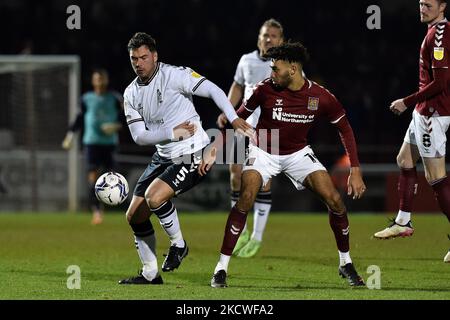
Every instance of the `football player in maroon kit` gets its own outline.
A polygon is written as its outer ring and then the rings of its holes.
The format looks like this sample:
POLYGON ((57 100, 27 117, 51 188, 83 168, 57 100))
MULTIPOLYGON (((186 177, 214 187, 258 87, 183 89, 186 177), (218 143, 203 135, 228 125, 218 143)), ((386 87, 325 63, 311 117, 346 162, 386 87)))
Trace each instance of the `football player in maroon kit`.
MULTIPOLYGON (((433 189, 441 209, 450 221, 450 182, 446 172, 445 164, 446 142, 446 132, 450 123, 450 74, 449 70, 450 62, 450 24, 444 16, 447 0, 420 0, 420 20, 428 25, 428 30, 420 50, 419 73, 419 91, 414 93, 407 97, 393 101, 389 109, 394 113, 400 115, 409 107, 415 107, 412 115, 412 119, 397 157, 397 163, 400 169, 399 187, 400 209, 396 218, 388 228, 374 234, 374 238, 385 239, 400 236, 411 236, 414 231, 411 222, 412 201, 417 191, 417 179, 416 164, 421 157, 424 166, 426 179, 433 189)), ((450 250, 445 257, 443 262, 450 262, 450 250)))
POLYGON ((283 172, 293 183, 298 190, 306 188, 318 195, 328 208, 330 224, 335 236, 340 258, 339 274, 348 280, 351 286, 363 286, 364 282, 354 268, 349 252, 349 225, 346 208, 327 171, 314 154, 307 142, 308 131, 318 120, 324 119, 334 124, 338 131, 351 163, 351 167, 348 183, 348 194, 353 195, 353 199, 359 199, 366 190, 360 170, 355 139, 343 107, 329 91, 302 76, 302 69, 308 57, 307 49, 301 43, 287 43, 269 49, 265 56, 272 61, 272 69, 271 78, 265 80, 259 84, 249 99, 243 103, 237 112, 241 118, 247 118, 256 108, 261 107, 261 114, 257 125, 255 138, 250 145, 248 155, 244 165, 239 200, 231 210, 226 225, 220 258, 211 281, 211 287, 226 287, 226 277, 229 261, 236 243, 246 222, 247 213, 251 208, 258 192, 271 178, 283 172))

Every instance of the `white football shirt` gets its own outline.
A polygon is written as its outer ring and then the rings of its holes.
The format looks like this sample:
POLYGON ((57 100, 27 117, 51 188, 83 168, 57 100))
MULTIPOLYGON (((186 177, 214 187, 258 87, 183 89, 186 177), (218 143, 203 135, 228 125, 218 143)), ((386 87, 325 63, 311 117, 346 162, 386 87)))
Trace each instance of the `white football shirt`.
POLYGON ((202 127, 200 118, 194 107, 192 96, 196 90, 206 78, 202 77, 191 69, 186 67, 180 67, 158 62, 155 71, 146 83, 140 82, 139 78, 134 79, 124 92, 124 110, 128 125, 138 121, 144 121, 145 125, 148 130, 171 130, 178 125, 186 121, 189 121, 197 126, 197 130, 194 136, 184 140, 175 142, 167 141, 156 144, 157 152, 163 157, 172 159, 187 154, 193 153, 205 147, 210 141, 208 136, 202 127))
MULTIPOLYGON (((256 50, 252 52, 243 55, 240 60, 238 64, 234 78, 235 82, 244 87, 244 101, 248 100, 252 94, 257 84, 265 79, 270 77, 271 71, 270 65, 271 61, 269 60, 264 60, 260 57, 259 52, 256 50)), ((250 115, 246 121, 254 127, 256 127, 260 115, 261 109, 258 107, 252 115, 250 115)))

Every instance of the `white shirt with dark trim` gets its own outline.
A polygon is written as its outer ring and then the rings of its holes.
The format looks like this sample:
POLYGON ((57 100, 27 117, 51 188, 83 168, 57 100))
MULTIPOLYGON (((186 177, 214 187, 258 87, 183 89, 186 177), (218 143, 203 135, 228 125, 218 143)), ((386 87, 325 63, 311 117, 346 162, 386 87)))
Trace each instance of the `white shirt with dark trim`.
POLYGON ((258 51, 256 50, 252 52, 243 55, 240 60, 237 67, 234 78, 235 82, 244 87, 244 100, 247 101, 252 94, 257 84, 270 76, 271 72, 270 64, 270 60, 266 60, 261 58, 258 51))
POLYGON ((134 79, 124 92, 124 110, 128 125, 142 120, 149 131, 161 131, 172 132, 173 128, 186 121, 189 121, 197 126, 197 130, 194 136, 182 141, 173 142, 169 140, 156 144, 157 151, 162 157, 171 158, 175 158, 185 154, 190 154, 204 148, 209 142, 209 138, 201 125, 200 117, 195 109, 192 96, 196 90, 206 78, 202 77, 191 69, 186 67, 180 67, 158 62, 154 73, 146 83, 141 83, 139 78, 134 79))

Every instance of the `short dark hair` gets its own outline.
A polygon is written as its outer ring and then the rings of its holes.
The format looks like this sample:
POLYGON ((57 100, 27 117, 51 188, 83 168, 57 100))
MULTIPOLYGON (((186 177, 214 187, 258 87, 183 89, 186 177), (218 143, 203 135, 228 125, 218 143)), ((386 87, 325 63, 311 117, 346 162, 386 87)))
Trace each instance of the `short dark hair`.
POLYGON ((309 59, 309 55, 306 48, 299 42, 288 42, 279 46, 270 48, 264 56, 264 58, 276 60, 280 60, 287 61, 291 63, 298 63, 303 66, 309 59))
POLYGON ((133 35, 133 36, 129 41, 127 46, 128 50, 129 51, 133 49, 137 49, 142 46, 147 46, 148 48, 151 52, 155 52, 156 50, 156 41, 148 34, 144 32, 138 32, 133 35))

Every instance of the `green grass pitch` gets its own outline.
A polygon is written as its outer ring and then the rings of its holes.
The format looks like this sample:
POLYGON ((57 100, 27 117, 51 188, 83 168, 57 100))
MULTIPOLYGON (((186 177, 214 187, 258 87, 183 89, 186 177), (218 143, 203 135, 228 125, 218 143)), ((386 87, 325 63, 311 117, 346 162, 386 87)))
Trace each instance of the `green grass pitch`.
MULTIPOLYGON (((0 215, 0 299, 186 299, 190 300, 261 299, 289 300, 312 299, 450 299, 450 264, 443 263, 443 257, 449 248, 450 242, 445 235, 450 232, 448 223, 443 215, 415 215, 413 221, 416 233, 410 238, 383 241, 371 239, 372 233, 386 226, 386 216, 371 214, 350 214, 350 226, 351 254, 357 270, 366 280, 370 275, 366 269, 371 265, 377 265, 381 271, 381 290, 371 290, 367 288, 351 289, 346 281, 337 276, 338 258, 335 242, 325 214, 291 214, 271 213, 262 248, 256 257, 250 259, 232 258, 229 268, 228 289, 213 289, 208 285, 218 257, 227 215, 223 213, 180 213, 184 236, 190 247, 190 252, 177 271, 162 274, 165 284, 158 286, 124 286, 116 284, 119 279, 136 274, 140 266, 131 231, 123 214, 108 213, 102 225, 90 226, 90 214, 47 214, 5 213, 0 215), (81 289, 67 289, 67 268, 71 265, 78 265, 81 271, 81 289)), ((156 219, 152 217, 158 240, 158 263, 160 267, 169 242, 156 219)))

